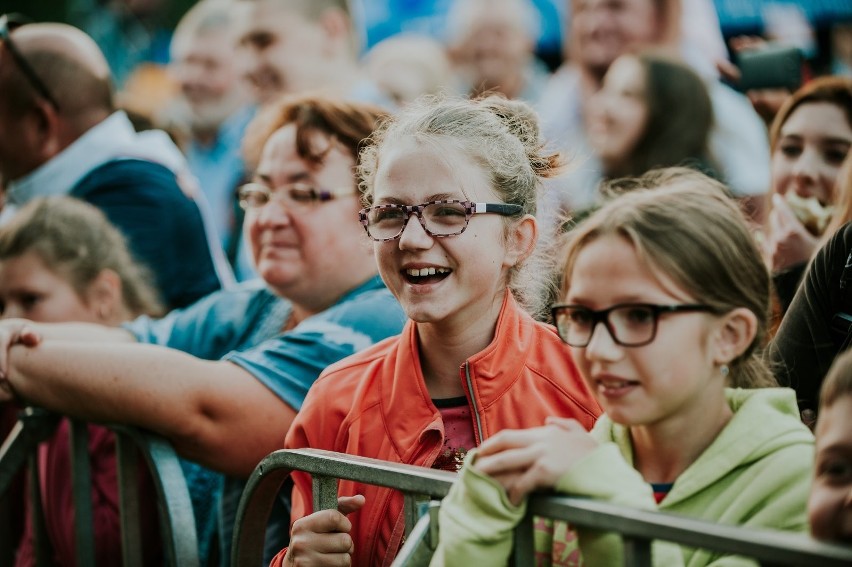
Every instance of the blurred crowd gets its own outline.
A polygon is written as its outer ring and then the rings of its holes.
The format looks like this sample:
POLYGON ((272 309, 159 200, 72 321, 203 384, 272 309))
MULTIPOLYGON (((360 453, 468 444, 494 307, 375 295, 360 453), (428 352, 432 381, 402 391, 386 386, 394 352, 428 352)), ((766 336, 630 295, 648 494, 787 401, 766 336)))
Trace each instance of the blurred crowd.
MULTIPOLYGON (((599 251, 632 266, 637 259, 609 240, 606 226, 622 224, 636 248, 662 237, 618 208, 646 211, 672 226, 671 252, 647 252, 681 291, 667 300, 712 313, 744 309, 753 315, 728 320, 730 349, 719 347, 709 367, 744 390, 770 384, 738 380, 743 365, 767 350, 766 380, 795 389, 791 413, 813 428, 824 377, 852 334, 852 299, 847 302, 852 208, 852 11, 803 2, 743 2, 738 22, 711 0, 201 0, 188 3, 173 30, 166 22, 171 5, 161 0, 68 1, 66 24, 31 20, 24 5, 0 17, 0 355, 5 435, 17 404, 28 402, 96 423, 123 422, 157 431, 175 444, 190 487, 203 561, 227 563, 236 509, 245 479, 262 456, 284 445, 325 448, 434 466, 422 453, 399 456, 389 448, 424 442, 410 421, 376 432, 400 416, 384 413, 389 404, 440 416, 442 425, 465 423, 440 467, 458 471, 467 452, 501 429, 535 427, 551 415, 576 419, 549 427, 590 429, 602 411, 616 423, 632 424, 596 392, 589 367, 569 361, 586 357, 598 322, 603 322, 616 346, 650 348, 662 310, 625 292, 608 295, 643 307, 654 331, 631 344, 615 303, 576 306, 608 286, 600 282, 579 295, 582 251, 608 241, 599 251), (732 291, 730 301, 698 285, 702 275, 673 275, 696 254, 748 279, 765 271, 767 314, 732 291), (458 368, 470 366, 510 393, 487 403, 485 425, 470 431, 472 386, 458 389, 458 368), (534 399, 524 418, 509 415, 525 398, 495 369, 512 364, 522 343, 544 362, 517 369, 534 399), (688 202, 702 203, 717 226, 737 217, 716 251, 679 220, 681 214, 709 233, 716 229, 688 202), (724 206, 704 193, 672 190, 670 208, 625 195, 690 184, 726 195, 724 206), (447 248, 445 264, 399 259, 434 242, 447 248), (567 268, 559 245, 578 227, 589 227, 590 244, 577 244, 567 268), (532 379, 538 375, 571 377, 572 396, 532 379), (401 366, 415 368, 422 392, 399 387, 401 366), (428 290, 454 277, 457 287, 442 304, 428 290), (568 330, 583 317, 593 317, 585 344, 568 330), (503 354, 499 362, 477 359, 491 343, 503 354), (677 174, 647 177, 665 167, 677 174)), ((71 555, 67 422, 38 454, 49 532, 57 558, 71 555)), ((402 538, 380 515, 395 516, 397 502, 369 492, 359 528, 353 530, 355 564, 372 564, 397 550, 402 538)), ((106 566, 117 555, 115 471, 96 473, 98 554, 106 566)), ((296 546, 280 552, 278 563, 326 545, 310 509, 310 487, 297 476, 293 502, 296 546)), ((277 500, 267 539, 269 559, 290 540, 290 496, 277 500)), ((108 471, 116 453, 108 430, 91 424, 90 452, 108 471)), ((506 448, 486 444, 479 473, 493 473, 515 499, 505 471, 487 457, 506 448)), ((18 565, 34 564, 31 529, 21 527, 18 565)), ((812 454, 803 449, 793 460, 809 463, 789 493, 807 492, 812 454)), ((812 513, 813 534, 829 540, 852 537, 852 527, 840 538, 812 513)), ((814 441, 786 418, 776 422, 800 444, 814 441)), ((698 420, 711 437, 690 447, 696 459, 722 426, 698 420)), ((449 565, 470 552, 462 540, 442 551, 449 565)), ((804 496, 788 505, 801 507, 801 523, 760 526, 804 531, 804 496)), ((744 402, 720 388, 707 398, 722 405, 744 402)), ((459 492, 451 502, 464 511, 471 495, 459 492)), ((364 502, 346 500, 340 509, 358 511, 364 502)))

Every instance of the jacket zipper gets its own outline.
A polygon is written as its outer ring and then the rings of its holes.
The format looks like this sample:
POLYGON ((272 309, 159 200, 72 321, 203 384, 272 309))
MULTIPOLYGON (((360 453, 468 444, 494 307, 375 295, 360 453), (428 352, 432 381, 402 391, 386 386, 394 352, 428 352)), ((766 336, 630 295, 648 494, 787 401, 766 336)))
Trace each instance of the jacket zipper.
POLYGON ((476 427, 476 431, 480 444, 484 441, 484 437, 476 399, 475 398, 472 386, 472 381, 469 370, 469 362, 465 362, 464 368, 466 384, 468 389, 468 393, 472 408, 473 411, 474 423, 476 427))

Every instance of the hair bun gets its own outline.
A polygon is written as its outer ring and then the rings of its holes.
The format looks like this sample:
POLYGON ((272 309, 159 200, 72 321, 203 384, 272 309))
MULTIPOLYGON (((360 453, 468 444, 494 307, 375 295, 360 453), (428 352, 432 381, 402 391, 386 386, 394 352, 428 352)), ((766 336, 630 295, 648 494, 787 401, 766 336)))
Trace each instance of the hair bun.
POLYGON ((564 165, 561 155, 557 153, 543 153, 545 142, 541 139, 538 115, 530 105, 522 101, 508 99, 500 95, 491 94, 479 100, 480 103, 501 119, 508 129, 510 133, 519 139, 523 145, 528 159, 533 170, 538 177, 545 178, 554 177, 560 173, 564 165))

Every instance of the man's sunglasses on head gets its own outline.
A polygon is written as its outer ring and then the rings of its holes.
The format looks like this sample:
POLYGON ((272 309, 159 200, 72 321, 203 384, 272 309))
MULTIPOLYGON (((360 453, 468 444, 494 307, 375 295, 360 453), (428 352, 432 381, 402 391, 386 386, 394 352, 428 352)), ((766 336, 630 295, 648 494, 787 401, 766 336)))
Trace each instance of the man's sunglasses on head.
POLYGON ((11 32, 15 29, 27 23, 28 19, 16 14, 4 14, 0 16, 0 43, 7 50, 20 71, 24 74, 32 87, 36 90, 38 94, 53 106, 56 111, 59 111, 60 107, 56 99, 45 84, 14 43, 11 37, 11 32))

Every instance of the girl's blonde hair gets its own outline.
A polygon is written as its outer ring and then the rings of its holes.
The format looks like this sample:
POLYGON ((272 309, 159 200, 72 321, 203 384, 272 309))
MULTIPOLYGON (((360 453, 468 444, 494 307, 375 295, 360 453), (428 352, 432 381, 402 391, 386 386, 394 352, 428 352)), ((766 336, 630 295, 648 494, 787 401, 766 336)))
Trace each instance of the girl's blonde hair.
MULTIPOLYGON (((384 148, 393 148, 401 139, 410 137, 443 145, 450 152, 460 152, 474 160, 489 176, 492 187, 504 203, 521 205, 523 214, 534 215, 542 179, 556 176, 564 165, 559 154, 544 151, 537 115, 527 104, 492 95, 475 100, 447 97, 422 97, 408 106, 399 114, 384 121, 362 152, 358 169, 361 180, 361 191, 366 207, 372 203, 374 182, 384 148)), ((542 290, 548 284, 549 271, 540 267, 544 259, 535 253, 509 271, 507 285, 521 304, 536 316, 546 312, 542 290)), ((505 219, 507 230, 519 217, 505 219)))
POLYGON ((819 405, 819 409, 822 410, 832 405, 839 399, 844 396, 852 395, 852 350, 848 350, 839 355, 835 360, 830 369, 821 387, 819 405))
POLYGON ((696 171, 679 168, 654 171, 631 182, 631 190, 606 204, 568 235, 561 289, 564 296, 570 289, 572 271, 578 255, 585 245, 603 236, 617 235, 630 242, 644 262, 665 274, 699 303, 707 304, 720 314, 744 306, 757 316, 758 330, 750 346, 730 364, 729 380, 732 386, 749 388, 775 386, 775 379, 759 355, 767 336, 769 316, 770 277, 750 232, 744 215, 720 183, 696 171))
POLYGON ((159 316, 165 312, 154 286, 151 273, 132 258, 125 239, 100 210, 82 201, 68 197, 50 197, 33 200, 18 211, 11 221, 0 229, 0 260, 7 260, 31 252, 36 253, 48 268, 65 279, 81 298, 85 298, 89 286, 103 270, 109 269, 116 273, 121 281, 123 305, 133 317, 141 315, 159 316))

